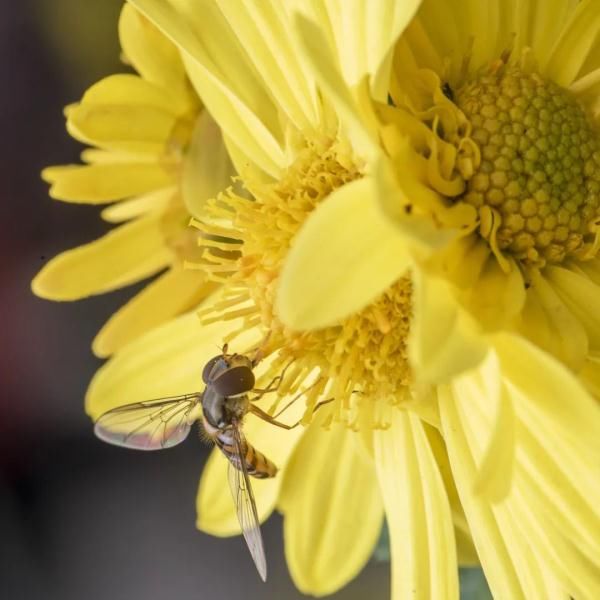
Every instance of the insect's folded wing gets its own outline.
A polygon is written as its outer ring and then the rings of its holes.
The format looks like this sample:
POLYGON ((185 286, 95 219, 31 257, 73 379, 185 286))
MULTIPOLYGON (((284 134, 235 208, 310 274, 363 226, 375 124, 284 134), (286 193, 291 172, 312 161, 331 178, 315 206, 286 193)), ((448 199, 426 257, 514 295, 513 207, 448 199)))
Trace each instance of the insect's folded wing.
POLYGON ((229 482, 241 529, 256 567, 262 580, 266 582, 267 572, 267 565, 256 505, 246 465, 245 452, 247 443, 238 427, 232 429, 236 451, 235 464, 230 460, 228 472, 229 482))
POLYGON ((198 394, 187 395, 132 404, 116 408, 103 414, 97 421, 95 425, 95 434, 102 440, 111 444, 138 450, 158 450, 174 446, 183 441, 189 433, 193 419, 193 409, 197 406, 199 398, 198 394))

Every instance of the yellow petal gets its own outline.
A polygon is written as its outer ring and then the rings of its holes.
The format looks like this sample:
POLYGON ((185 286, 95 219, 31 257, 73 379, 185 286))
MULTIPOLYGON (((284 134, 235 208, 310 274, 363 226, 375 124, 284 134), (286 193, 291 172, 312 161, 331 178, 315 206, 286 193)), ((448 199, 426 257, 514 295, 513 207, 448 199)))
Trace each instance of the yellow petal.
POLYGON ((477 449, 477 455, 480 457, 474 479, 471 483, 474 494, 480 494, 492 502, 498 502, 505 498, 511 488, 515 449, 515 424, 514 413, 510 396, 502 383, 499 362, 494 354, 490 353, 479 367, 454 379, 451 385, 457 411, 460 416, 463 429, 468 432, 471 447, 477 449))
POLYGON ((145 194, 131 199, 118 202, 102 210, 101 215, 104 220, 110 223, 119 223, 154 212, 164 211, 177 193, 177 187, 169 187, 145 194))
POLYGON ((230 186, 235 172, 222 136, 221 130, 207 111, 203 111, 197 121, 193 136, 185 157, 182 182, 182 191, 184 202, 188 211, 192 216, 201 219, 203 215, 203 207, 206 200, 213 198, 230 186))
POLYGON ((417 268, 413 273, 414 291, 414 310, 408 345, 409 357, 416 379, 421 382, 436 383, 447 381, 455 375, 475 366, 483 359, 487 351, 487 345, 476 322, 456 300, 456 291, 451 284, 442 279, 429 276, 417 268))
POLYGON ((489 330, 494 330, 506 327, 512 323, 523 308, 526 299, 525 284, 520 270, 514 261, 510 260, 510 271, 505 273, 494 256, 489 256, 478 278, 469 290, 466 303, 470 312, 477 318, 484 329, 489 330))
POLYGON ((170 89, 163 88, 132 74, 114 74, 100 80, 86 90, 79 104, 69 106, 65 111, 68 118, 72 110, 78 106, 127 105, 138 107, 150 107, 161 110, 172 115, 178 115, 177 100, 170 89))
POLYGON ((172 90, 177 98, 181 98, 185 83, 185 71, 177 49, 162 33, 134 8, 129 4, 125 4, 122 9, 119 24, 119 35, 124 54, 144 79, 160 86, 167 90, 172 90))
POLYGON ((600 461, 600 406, 589 394, 578 380, 567 368, 554 358, 519 336, 507 333, 501 333, 494 335, 493 341, 496 352, 500 360, 502 372, 512 387, 516 388, 526 401, 526 414, 531 421, 531 427, 536 423, 550 434, 566 440, 586 456, 596 456, 600 461))
MULTIPOLYGON (((559 534, 570 541, 583 553, 592 559, 600 557, 600 515, 597 502, 600 497, 600 483, 597 477, 597 463, 593 463, 574 452, 563 440, 547 437, 543 430, 523 424, 519 430, 519 443, 522 450, 520 461, 522 472, 518 483, 527 496, 529 505, 538 509, 540 518, 548 518, 559 534)), ((520 398, 516 397, 517 408, 521 409, 520 398)))
POLYGON ((371 88, 374 99, 386 103, 392 56, 395 43, 416 12, 422 0, 411 0, 400 3, 390 0, 349 0, 341 3, 334 0, 327 0, 323 2, 309 3, 298 0, 293 7, 303 15, 305 19, 312 21, 321 31, 321 36, 326 43, 332 47, 335 62, 339 64, 347 86, 351 88, 367 77, 371 80, 371 88))
POLYGON ((548 63, 544 73, 560 85, 565 87, 574 81, 596 40, 600 26, 600 13, 598 9, 597 0, 582 0, 571 13, 568 21, 562 31, 560 38, 555 43, 548 63))
POLYGON ((512 402, 521 424, 517 439, 523 451, 520 457, 527 484, 531 486, 528 503, 538 502, 541 510, 547 511, 556 529, 590 557, 600 557, 600 513, 598 505, 600 498, 600 481, 597 476, 600 459, 600 406, 585 390, 577 379, 561 365, 535 347, 507 333, 495 338, 495 345, 501 349, 499 353, 512 402), (507 367, 509 347, 512 369, 507 367))
POLYGON ((458 599, 458 587, 456 551, 449 503, 439 470, 421 422, 416 416, 394 409, 391 416, 391 425, 389 430, 374 432, 375 461, 391 539, 392 594, 393 600, 406 598, 425 599, 458 599))
POLYGON ((317 417, 311 424, 296 449, 286 469, 279 506, 284 514, 284 534, 286 558, 294 582, 301 592, 317 596, 333 593, 356 576, 369 560, 380 533, 383 519, 383 508, 373 463, 361 455, 357 447, 356 434, 341 424, 333 425, 328 431, 322 428, 322 420, 317 417))
POLYGON ((368 98, 364 98, 366 91, 366 80, 362 81, 355 90, 351 90, 348 84, 343 78, 338 60, 329 44, 324 31, 313 21, 297 13, 294 20, 294 27, 300 48, 314 73, 319 85, 328 101, 332 103, 357 155, 366 160, 373 160, 380 154, 375 139, 377 124, 368 98))
POLYGON ((96 241, 62 253, 46 264, 33 280, 32 287, 35 294, 44 298, 63 301, 80 299, 88 296, 107 292, 143 279, 155 273, 166 266, 173 259, 170 250, 165 246, 159 220, 154 217, 145 217, 134 222, 118 227, 96 241))
POLYGON ((216 288, 216 284, 204 281, 204 278, 195 271, 184 270, 179 267, 172 267, 169 271, 148 285, 126 304, 113 314, 97 335, 92 344, 93 352, 100 357, 106 357, 119 350, 128 343, 155 327, 195 307, 216 288))
POLYGON ((176 117, 162 110, 149 106, 140 107, 127 104, 118 105, 114 104, 108 105, 80 105, 69 111, 69 131, 79 140, 105 149, 138 153, 154 154, 159 155, 165 148, 168 138, 176 123, 176 117))
POLYGON ((600 315, 598 309, 600 305, 600 287, 588 279, 572 271, 558 267, 550 267, 545 270, 546 277, 573 315, 583 325, 588 338, 590 349, 595 350, 600 349, 600 315))
POLYGON ((544 516, 544 507, 530 505, 530 495, 520 491, 526 487, 520 483, 515 497, 507 508, 511 513, 507 515, 505 510, 500 516, 505 522, 509 517, 513 522, 510 533, 512 540, 511 549, 516 564, 520 571, 523 585, 527 598, 535 597, 546 598, 597 598, 600 594, 600 579, 598 575, 598 562, 597 555, 591 561, 582 555, 574 543, 560 534, 549 519, 539 517, 544 516), (535 563, 539 565, 536 573, 534 569, 535 563))
POLYGON ((332 324, 361 309, 402 276, 411 262, 405 240, 385 218, 374 201, 374 186, 372 178, 366 177, 337 189, 311 214, 294 240, 283 270, 275 308, 286 325, 296 329, 314 329, 332 324))
POLYGON ((585 384, 590 392, 596 399, 600 399, 600 357, 596 354, 588 357, 582 368, 578 374, 583 383, 585 384))
MULTIPOLYGON (((599 484, 596 476, 598 459, 574 446, 567 422, 562 430, 549 431, 543 419, 531 414, 531 407, 538 399, 527 395, 511 376, 505 378, 506 389, 517 417, 516 440, 519 450, 515 456, 514 483, 508 496, 491 511, 469 485, 469 479, 475 475, 476 464, 484 459, 477 431, 490 418, 485 402, 474 402, 440 390, 442 423, 458 488, 489 583, 495 596, 515 598, 554 597, 550 590, 560 589, 563 595, 578 597, 596 597, 600 583, 592 565, 600 554, 600 516, 598 512, 599 484)), ((511 359, 516 363, 527 362, 523 349, 513 342, 511 359)), ((537 365, 537 370, 529 370, 532 380, 550 378, 549 370, 537 365)), ((527 393, 541 394, 545 391, 538 381, 537 389, 530 389, 527 393)))
POLYGON ((69 202, 92 204, 100 204, 150 192, 157 189, 168 186, 173 183, 176 173, 168 171, 158 163, 122 163, 106 164, 102 163, 86 166, 72 166, 50 167, 43 170, 42 175, 45 180, 52 184, 49 193, 52 198, 69 202))
MULTIPOLYGON (((304 428, 300 426, 292 430, 283 430, 251 415, 245 420, 244 427, 245 435, 249 442, 274 462, 280 470, 274 478, 261 480, 251 480, 261 521, 267 518, 272 511, 278 498, 289 459, 298 442, 304 434, 304 428)), ((205 532, 219 536, 239 535, 240 527, 229 487, 227 471, 229 463, 220 451, 214 450, 202 474, 197 500, 197 527, 205 532)), ((303 408, 300 402, 296 402, 282 416, 281 421, 291 424, 298 421, 302 415, 303 408)))
POLYGON ((402 148, 395 148, 399 153, 396 158, 407 170, 400 175, 395 172, 392 163, 384 159, 376 159, 371 165, 372 174, 376 183, 376 197, 381 207, 390 220, 414 247, 414 253, 422 260, 426 259, 433 250, 441 249, 460 236, 470 222, 475 222, 475 212, 464 204, 456 205, 449 209, 444 208, 440 198, 432 189, 420 182, 411 170, 411 160, 415 154, 409 147, 407 138, 403 138, 401 144, 402 148))
POLYGON ((239 2, 218 2, 219 7, 244 48, 253 48, 248 57, 264 82, 265 87, 270 90, 272 96, 294 125, 299 129, 316 128, 319 124, 320 101, 317 96, 316 87, 309 70, 305 69, 291 33, 291 22, 285 6, 276 0, 265 0, 258 4, 252 0, 243 0, 239 2))
MULTIPOLYGON (((395 70, 400 71, 407 68, 414 72, 414 68, 418 68, 414 60, 414 56, 419 56, 419 67, 429 68, 438 73, 442 73, 443 65, 441 56, 449 56, 460 51, 460 47, 465 44, 456 22, 461 20, 460 9, 462 5, 451 5, 445 2, 434 2, 430 0, 421 3, 418 13, 406 30, 396 47, 395 70)), ((453 69, 449 64, 447 70, 453 69)))
POLYGON ((588 352, 588 341, 586 333, 581 323, 568 308, 545 278, 537 271, 529 272, 530 280, 530 286, 526 292, 526 300, 517 329, 538 346, 549 352, 575 371, 580 368, 588 352))
POLYGON ((506 545, 502 530, 498 525, 492 506, 487 499, 474 493, 472 483, 476 476, 476 462, 468 442, 468 438, 464 431, 453 394, 446 386, 441 386, 439 392, 443 431, 457 488, 469 522, 473 538, 489 585, 494 597, 526 600, 517 575, 510 550, 506 545))
MULTIPOLYGON (((457 548, 457 557, 459 565, 464 566, 479 565, 479 561, 468 524, 458 493, 452 472, 444 440, 440 433, 441 423, 435 427, 423 423, 423 427, 435 458, 439 471, 444 483, 451 509, 457 548)), ((434 398, 437 404, 437 392, 434 398)))
POLYGON ((529 47, 533 49, 537 61, 539 61, 541 72, 546 68, 558 39, 563 31, 576 2, 572 0, 537 0, 526 3, 515 3, 515 12, 517 33, 517 43, 519 48, 529 47))
POLYGON ((202 11, 197 11, 191 3, 179 2, 176 10, 172 4, 155 0, 132 0, 133 4, 142 12, 182 50, 187 73, 206 107, 227 136, 246 152, 247 159, 275 177, 287 163, 278 139, 281 135, 278 112, 255 73, 237 39, 216 6, 210 3, 204 3, 202 11))
MULTIPOLYGON (((241 319, 202 325, 196 313, 192 312, 175 318, 143 335, 120 350, 95 373, 86 395, 86 411, 93 418, 117 406, 149 399, 201 391, 203 387, 201 375, 204 364, 217 353, 226 335, 241 326, 241 319)), ((259 342, 260 332, 252 330, 235 340, 235 350, 242 352, 259 342)), ((220 297, 218 293, 205 302, 218 301, 220 297)))
POLYGON ((355 85, 367 75, 372 79, 371 86, 374 98, 381 102, 387 102, 391 62, 394 45, 418 9, 422 0, 410 0, 399 3, 394 0, 352 0, 342 3, 332 1, 326 2, 334 35, 338 57, 345 79, 351 86, 355 85))

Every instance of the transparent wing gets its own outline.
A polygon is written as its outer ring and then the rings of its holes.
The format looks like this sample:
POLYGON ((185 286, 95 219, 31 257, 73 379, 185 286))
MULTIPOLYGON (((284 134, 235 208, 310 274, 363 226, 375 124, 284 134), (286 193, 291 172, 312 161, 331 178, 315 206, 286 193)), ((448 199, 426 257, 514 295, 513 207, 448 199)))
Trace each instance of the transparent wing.
POLYGON ((235 505, 239 522, 251 555, 262 580, 266 582, 267 572, 266 560, 258 515, 247 469, 245 457, 247 444, 239 428, 234 425, 233 435, 236 451, 235 463, 230 459, 228 470, 229 482, 235 505))
POLYGON ((113 409, 101 415, 95 424, 94 432, 99 438, 108 443, 133 449, 146 450, 157 450, 174 446, 180 443, 187 437, 194 419, 190 418, 192 411, 198 404, 201 397, 200 393, 190 394, 135 403, 113 409))

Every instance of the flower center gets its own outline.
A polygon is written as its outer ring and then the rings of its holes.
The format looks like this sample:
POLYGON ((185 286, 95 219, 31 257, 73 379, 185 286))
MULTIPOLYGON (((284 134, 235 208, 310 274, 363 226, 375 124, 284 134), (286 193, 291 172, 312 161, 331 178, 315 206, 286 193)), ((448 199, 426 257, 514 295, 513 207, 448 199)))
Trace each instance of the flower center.
POLYGON ((301 332, 291 330, 280 321, 273 308, 281 269, 296 233, 317 205, 334 190, 362 176, 340 144, 327 142, 310 146, 302 152, 284 176, 276 183, 244 182, 254 198, 249 199, 230 192, 208 202, 205 220, 192 222, 203 233, 204 261, 202 267, 213 279, 224 282, 227 287, 223 301, 202 311, 200 317, 205 323, 242 317, 243 326, 223 341, 231 341, 242 331, 256 326, 269 333, 267 353, 276 356, 267 372, 259 380, 258 387, 262 387, 288 363, 293 361, 279 392, 288 396, 306 390, 307 405, 306 420, 310 419, 312 409, 319 398, 333 398, 331 418, 346 423, 354 429, 378 426, 371 398, 398 402, 398 391, 410 381, 406 347, 411 309, 411 283, 409 277, 402 278, 365 309, 334 326, 315 331, 301 332))
POLYGON ((600 217, 600 139, 583 109, 569 92, 535 72, 528 72, 519 65, 502 65, 485 69, 455 92, 455 102, 470 121, 472 128, 471 138, 478 144, 481 152, 481 161, 477 170, 467 182, 466 191, 460 199, 480 209, 481 233, 492 245, 529 265, 542 266, 547 263, 558 263, 570 256, 586 258, 596 250, 595 239, 600 217))

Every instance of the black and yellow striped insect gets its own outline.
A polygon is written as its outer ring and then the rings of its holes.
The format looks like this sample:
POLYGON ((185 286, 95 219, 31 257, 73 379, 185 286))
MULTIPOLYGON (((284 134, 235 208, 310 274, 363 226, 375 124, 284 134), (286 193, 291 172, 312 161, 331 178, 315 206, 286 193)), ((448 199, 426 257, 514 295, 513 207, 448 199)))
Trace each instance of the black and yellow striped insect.
POLYGON ((226 344, 221 353, 206 362, 202 376, 206 388, 201 392, 128 404, 108 411, 99 417, 95 425, 95 434, 104 441, 123 447, 142 450, 159 450, 177 445, 187 437, 194 422, 200 419, 207 437, 211 439, 229 461, 229 482, 242 532, 261 578, 266 581, 266 561, 256 505, 250 482, 250 476, 257 478, 273 478, 278 470, 274 463, 251 445, 245 438, 242 431, 244 417, 249 412, 274 425, 291 430, 299 424, 288 425, 275 420, 291 403, 273 417, 253 404, 266 393, 277 391, 286 369, 264 389, 256 389, 253 370, 260 359, 260 350, 252 359, 243 354, 229 354, 226 344))

